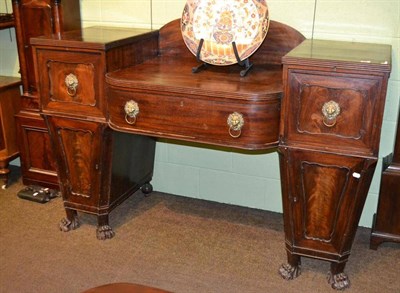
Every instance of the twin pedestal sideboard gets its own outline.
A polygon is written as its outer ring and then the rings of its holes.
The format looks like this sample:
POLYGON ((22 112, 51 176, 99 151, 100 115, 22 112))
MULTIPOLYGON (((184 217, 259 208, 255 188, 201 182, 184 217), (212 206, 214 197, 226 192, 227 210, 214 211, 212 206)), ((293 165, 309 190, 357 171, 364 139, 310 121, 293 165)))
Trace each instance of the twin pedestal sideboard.
POLYGON ((31 39, 40 99, 40 113, 44 118, 49 131, 67 217, 60 222, 60 228, 65 232, 79 227, 78 211, 94 214, 98 217, 97 238, 102 239, 112 238, 115 234, 108 222, 109 214, 117 205, 140 188, 147 193, 152 190, 150 183, 153 171, 155 139, 159 137, 250 150, 277 149, 279 153, 284 215, 285 242, 288 260, 278 271, 286 279, 293 279, 300 274, 300 260, 303 255, 331 262, 329 282, 334 289, 343 289, 349 286, 349 280, 344 271, 378 157, 378 151, 387 84, 391 66, 391 47, 384 45, 312 40, 305 40, 301 34, 286 25, 271 21, 267 39, 251 58, 253 66, 246 76, 241 75, 242 68, 238 65, 226 66, 206 66, 197 73, 192 73, 192 68, 200 65, 183 43, 178 19, 155 31, 95 27, 31 39))

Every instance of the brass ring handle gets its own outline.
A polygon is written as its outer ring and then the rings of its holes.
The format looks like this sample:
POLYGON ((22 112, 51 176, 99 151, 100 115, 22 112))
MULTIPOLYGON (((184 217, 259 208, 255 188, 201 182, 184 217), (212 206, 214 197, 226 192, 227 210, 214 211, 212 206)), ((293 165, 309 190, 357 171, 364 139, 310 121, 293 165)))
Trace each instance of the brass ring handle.
POLYGON ((244 124, 244 119, 242 114, 237 112, 234 112, 230 114, 227 119, 227 123, 229 127, 229 133, 231 137, 236 138, 240 137, 241 135, 241 130, 244 124))
POLYGON ((322 108, 323 120, 323 124, 328 127, 333 127, 336 123, 336 119, 339 114, 340 114, 341 110, 339 104, 336 102, 331 100, 331 101, 325 103, 322 108))
POLYGON ((136 117, 131 118, 130 115, 129 117, 127 113, 125 116, 125 120, 127 123, 132 125, 136 123, 136 117))
POLYGON ((130 100, 126 102, 124 107, 125 115, 125 120, 127 123, 132 125, 136 123, 136 119, 138 114, 139 114, 139 107, 138 103, 132 100, 130 100))
POLYGON ((77 88, 79 84, 77 77, 73 74, 71 73, 66 76, 64 81, 67 88, 67 91, 68 95, 72 96, 72 97, 76 95, 77 89, 77 88))
POLYGON ((237 138, 241 136, 241 130, 237 130, 237 131, 231 129, 233 128, 229 128, 229 133, 232 138, 237 138))

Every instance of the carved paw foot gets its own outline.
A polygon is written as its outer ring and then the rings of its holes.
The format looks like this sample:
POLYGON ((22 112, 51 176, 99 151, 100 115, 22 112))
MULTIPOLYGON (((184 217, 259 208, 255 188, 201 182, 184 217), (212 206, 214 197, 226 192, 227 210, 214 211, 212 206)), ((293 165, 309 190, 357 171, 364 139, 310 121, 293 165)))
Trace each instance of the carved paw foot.
POLYGON ((61 231, 66 232, 70 231, 71 230, 77 229, 80 225, 78 218, 74 218, 72 221, 67 218, 63 218, 60 222, 59 227, 61 231))
POLYGON ((96 233, 97 239, 102 240, 110 239, 114 237, 115 235, 115 233, 109 225, 102 225, 104 226, 99 226, 96 231, 96 233))
POLYGON ((348 277, 345 273, 341 273, 334 275, 333 276, 331 272, 329 272, 327 278, 329 283, 333 289, 339 290, 343 290, 350 287, 350 281, 348 277))
POLYGON ((293 266, 289 264, 284 264, 280 267, 279 272, 279 274, 286 280, 291 280, 296 278, 301 274, 301 270, 299 266, 293 266))

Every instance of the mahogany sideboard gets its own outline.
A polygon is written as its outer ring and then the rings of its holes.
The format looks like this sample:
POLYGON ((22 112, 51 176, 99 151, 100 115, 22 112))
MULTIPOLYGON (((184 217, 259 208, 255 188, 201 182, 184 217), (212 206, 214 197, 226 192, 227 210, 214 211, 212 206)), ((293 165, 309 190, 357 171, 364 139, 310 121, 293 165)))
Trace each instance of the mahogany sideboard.
POLYGON ((288 26, 271 21, 267 39, 250 59, 254 67, 243 77, 242 66, 205 66, 195 74, 192 69, 201 65, 185 46, 181 35, 180 20, 176 20, 155 31, 131 31, 129 36, 115 29, 95 28, 32 39, 40 98, 40 108, 49 130, 67 216, 59 225, 64 232, 79 227, 77 211, 92 213, 98 216, 97 237, 103 240, 115 235, 108 223, 108 213, 127 197, 142 186, 148 192, 153 169, 155 138, 167 138, 251 150, 279 149, 286 242, 288 261, 279 271, 283 278, 292 279, 299 275, 300 256, 307 256, 332 262, 329 281, 334 289, 344 289, 350 285, 344 271, 376 163, 386 90, 390 69, 391 46, 327 41, 305 41, 302 35, 288 26))

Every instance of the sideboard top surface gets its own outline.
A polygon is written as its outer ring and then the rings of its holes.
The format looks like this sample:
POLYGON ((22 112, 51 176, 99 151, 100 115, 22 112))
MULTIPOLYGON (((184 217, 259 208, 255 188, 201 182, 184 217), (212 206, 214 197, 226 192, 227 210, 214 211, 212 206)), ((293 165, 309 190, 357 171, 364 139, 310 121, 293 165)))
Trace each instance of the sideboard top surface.
POLYGON ((305 40, 305 41, 282 58, 283 63, 290 64, 295 63, 308 64, 314 64, 318 63, 323 64, 327 63, 336 64, 346 67, 346 66, 361 69, 389 72, 391 68, 391 46, 383 44, 364 43, 326 40, 305 40))
POLYGON ((192 73, 192 68, 202 65, 202 61, 198 61, 194 55, 190 53, 183 41, 181 33, 180 19, 176 19, 162 27, 159 32, 159 54, 141 64, 137 64, 119 71, 107 73, 106 82, 112 86, 125 88, 179 93, 187 95, 203 95, 216 98, 221 98, 249 100, 260 100, 280 98, 282 93, 282 70, 281 57, 304 41, 304 36, 294 29, 278 22, 271 21, 267 38, 256 52, 251 56, 250 61, 253 65, 249 72, 243 78, 239 73, 245 68, 236 64, 227 66, 207 65, 197 73, 192 73))
POLYGON ((148 38, 155 35, 158 36, 158 31, 154 31, 147 29, 127 28, 94 26, 94 27, 83 28, 80 30, 70 31, 60 34, 55 34, 37 37, 30 40, 33 45, 41 45, 59 47, 64 47, 84 49, 100 49, 107 50, 125 44, 132 43, 133 40, 137 41, 144 38, 148 38))
POLYGON ((245 77, 241 77, 240 72, 243 68, 238 65, 224 66, 209 66, 197 73, 192 73, 192 68, 199 65, 195 58, 186 58, 178 59, 159 56, 146 61, 145 62, 119 71, 108 73, 106 76, 106 81, 109 85, 125 88, 163 91, 170 92, 179 93, 187 95, 208 95, 216 98, 221 97, 226 97, 240 99, 265 99, 271 97, 275 98, 280 96, 282 92, 282 70, 281 66, 260 64, 255 64, 245 77))

